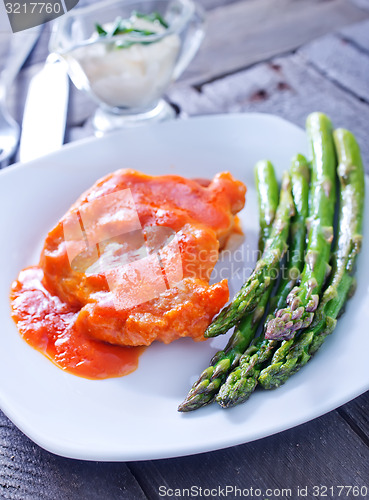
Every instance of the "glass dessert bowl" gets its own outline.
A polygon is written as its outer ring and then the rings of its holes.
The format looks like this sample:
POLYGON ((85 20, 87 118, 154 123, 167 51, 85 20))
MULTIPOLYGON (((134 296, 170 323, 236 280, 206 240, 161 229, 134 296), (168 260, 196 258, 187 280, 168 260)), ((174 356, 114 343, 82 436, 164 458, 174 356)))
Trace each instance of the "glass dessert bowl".
POLYGON ((74 10, 57 20, 50 41, 50 51, 57 54, 66 61, 70 77, 77 88, 88 92, 99 105, 93 119, 93 124, 96 131, 102 133, 122 127, 134 126, 153 121, 161 121, 174 117, 174 110, 162 97, 171 82, 177 79, 187 66, 199 48, 204 34, 204 16, 201 8, 190 0, 113 0, 74 10))

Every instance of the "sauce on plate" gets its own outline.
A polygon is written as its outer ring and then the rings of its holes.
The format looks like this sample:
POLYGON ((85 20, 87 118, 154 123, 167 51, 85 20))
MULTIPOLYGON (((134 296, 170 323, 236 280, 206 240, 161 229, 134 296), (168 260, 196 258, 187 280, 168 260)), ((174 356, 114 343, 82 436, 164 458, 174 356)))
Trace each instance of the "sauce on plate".
POLYGON ((218 173, 206 187, 196 181, 173 175, 151 176, 129 169, 122 169, 106 176, 98 181, 76 201, 46 237, 38 266, 24 269, 12 285, 11 298, 12 316, 23 339, 62 369, 76 375, 92 379, 101 379, 126 375, 135 370, 144 347, 155 341, 169 343, 178 338, 191 337, 196 341, 204 341, 204 330, 230 297, 227 282, 224 278, 217 283, 209 284, 209 279, 219 254, 231 234, 237 231, 238 225, 236 214, 244 207, 246 187, 227 172, 218 173))
POLYGON ((23 339, 31 346, 43 354, 65 371, 83 377, 93 379, 101 379, 126 375, 137 369, 139 357, 145 347, 129 347, 119 346, 97 341, 75 328, 75 322, 78 310, 61 301, 58 297, 50 294, 42 283, 43 271, 38 267, 31 267, 22 271, 12 286, 11 297, 12 316, 23 339))

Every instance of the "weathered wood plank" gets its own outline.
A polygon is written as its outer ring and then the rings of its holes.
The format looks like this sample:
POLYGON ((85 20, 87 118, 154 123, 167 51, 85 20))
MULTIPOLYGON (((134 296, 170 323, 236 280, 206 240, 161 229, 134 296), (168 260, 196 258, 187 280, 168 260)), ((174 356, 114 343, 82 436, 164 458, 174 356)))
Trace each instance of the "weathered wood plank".
MULTIPOLYGON (((211 10, 220 6, 230 5, 229 4, 235 3, 239 0, 197 0, 198 3, 206 10, 211 10)), ((293 1, 297 1, 295 0, 290 0, 293 1)), ((249 0, 245 0, 243 1, 247 1, 249 0)))
POLYGON ((358 97, 364 99, 369 103, 369 54, 360 51, 347 41, 336 35, 328 35, 300 48, 299 54, 319 71, 335 82, 349 92, 354 94, 358 97))
POLYGON ((369 391, 367 393, 358 398, 339 409, 340 414, 347 418, 349 423, 363 436, 365 436, 366 442, 369 443, 369 391))
MULTIPOLYGON (((369 21, 363 21, 365 22, 358 23, 344 28, 340 30, 340 34, 345 38, 355 43, 359 47, 365 51, 369 53, 369 21)), ((369 6, 369 0, 368 1, 369 6)))
POLYGON ((367 9, 369 10, 369 0, 351 0, 354 4, 360 7, 360 8, 367 9))
MULTIPOLYGON (((313 486, 318 485, 351 485, 368 486, 367 481, 369 474, 369 449, 335 411, 329 414, 298 427, 259 441, 211 453, 169 460, 129 463, 130 468, 140 480, 142 488, 150 499, 159 499, 159 487, 172 488, 189 488, 193 485, 209 488, 223 487, 230 485, 243 489, 248 488, 260 488, 263 493, 260 498, 266 498, 266 488, 274 489, 291 488, 291 494, 287 495, 270 494, 267 498, 298 498, 297 485, 309 487, 307 498, 313 498, 313 486)), ((326 498, 338 499, 338 491, 333 494, 328 490, 326 498)), ((214 432, 221 432, 221 429, 214 429, 214 432)), ((256 498, 255 494, 249 497, 256 498)))
POLYGON ((367 138, 367 125, 369 121, 369 105, 360 101, 347 93, 304 62, 300 55, 294 55, 276 59, 271 63, 263 63, 246 70, 203 86, 200 93, 193 89, 174 88, 170 93, 170 98, 188 115, 230 112, 245 112, 249 111, 271 113, 281 116, 303 127, 305 123, 306 116, 312 111, 319 110, 328 114, 336 126, 341 126, 351 129, 356 135, 361 146, 366 167, 369 174, 369 144, 367 138))
POLYGON ((249 0, 216 9, 209 13, 208 20, 207 34, 202 47, 190 67, 183 76, 183 82, 197 84, 240 69, 259 61, 268 59, 276 55, 290 51, 315 38, 348 24, 362 20, 368 17, 368 13, 358 8, 345 0, 337 0, 326 2, 318 0, 301 0, 297 1, 283 0, 249 0))
POLYGON ((71 460, 58 457, 43 450, 33 443, 14 427, 12 423, 0 412, 0 499, 7 500, 77 500, 83 499, 96 500, 104 499, 145 500, 146 497, 125 463, 119 464, 100 463, 71 460))

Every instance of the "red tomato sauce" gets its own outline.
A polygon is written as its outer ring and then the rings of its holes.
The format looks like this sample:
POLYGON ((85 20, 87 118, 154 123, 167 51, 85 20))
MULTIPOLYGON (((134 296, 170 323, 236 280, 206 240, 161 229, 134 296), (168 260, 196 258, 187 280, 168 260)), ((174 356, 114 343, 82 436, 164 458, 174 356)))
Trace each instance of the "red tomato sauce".
POLYGON ((239 230, 239 223, 235 215, 244 207, 246 187, 226 172, 218 173, 212 181, 193 181, 176 176, 150 176, 128 169, 121 169, 101 179, 82 195, 48 234, 41 253, 39 266, 23 270, 13 284, 11 292, 12 316, 23 339, 62 369, 72 374, 91 379, 102 379, 126 375, 137 369, 139 356, 148 345, 155 341, 170 342, 178 338, 190 336, 197 341, 204 341, 204 330, 228 300, 229 292, 226 279, 209 286, 209 279, 220 250, 232 233, 239 230), (173 245, 167 236, 176 233, 173 245))
POLYGON ((17 280, 13 283, 11 293, 11 302, 12 316, 23 339, 31 346, 43 354, 64 371, 89 379, 101 379, 124 376, 132 372, 137 368, 140 354, 144 351, 145 347, 126 347, 113 345, 93 339, 75 328, 75 321, 78 310, 61 301, 57 296, 52 295, 42 284, 43 272, 39 267, 31 267, 22 271, 17 280))

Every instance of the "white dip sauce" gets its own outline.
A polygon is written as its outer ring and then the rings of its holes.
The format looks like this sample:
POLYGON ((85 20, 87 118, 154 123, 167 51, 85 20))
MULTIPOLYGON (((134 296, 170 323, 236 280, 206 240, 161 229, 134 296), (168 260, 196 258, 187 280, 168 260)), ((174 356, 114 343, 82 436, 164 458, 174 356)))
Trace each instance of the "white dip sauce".
MULTIPOLYGON (((118 48, 111 43, 103 43, 96 39, 95 43, 75 49, 65 56, 74 69, 77 86, 86 87, 102 102, 113 107, 142 108, 149 108, 156 104, 166 89, 171 79, 180 48, 180 38, 175 34, 171 34, 155 42, 147 44, 135 43, 129 47, 123 48, 118 48), (81 73, 71 59, 75 59, 79 64, 85 74, 84 83, 80 82, 81 73)), ((139 19, 135 20, 135 27, 158 33, 165 32, 165 28, 155 22, 139 19)), ((109 30, 110 25, 104 25, 104 29, 109 30)))

